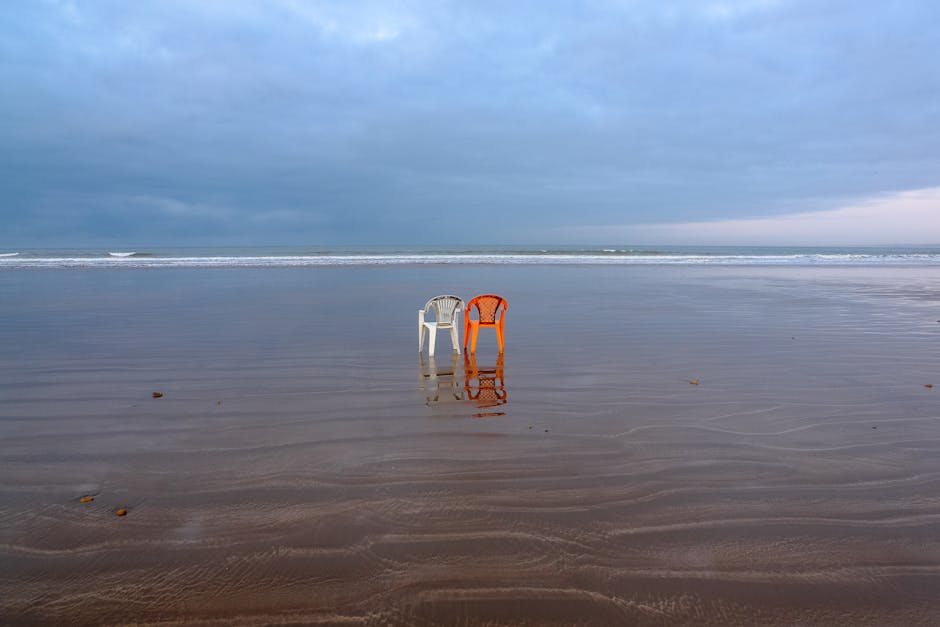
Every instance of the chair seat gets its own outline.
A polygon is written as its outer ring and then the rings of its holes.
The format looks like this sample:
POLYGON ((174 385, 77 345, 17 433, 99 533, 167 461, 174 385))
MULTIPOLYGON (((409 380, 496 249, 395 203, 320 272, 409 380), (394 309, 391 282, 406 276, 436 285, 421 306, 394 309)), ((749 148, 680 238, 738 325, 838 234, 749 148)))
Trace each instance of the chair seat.
POLYGON ((430 329, 451 328, 455 327, 456 322, 450 322, 446 323, 433 321, 425 321, 421 323, 426 327, 430 329))

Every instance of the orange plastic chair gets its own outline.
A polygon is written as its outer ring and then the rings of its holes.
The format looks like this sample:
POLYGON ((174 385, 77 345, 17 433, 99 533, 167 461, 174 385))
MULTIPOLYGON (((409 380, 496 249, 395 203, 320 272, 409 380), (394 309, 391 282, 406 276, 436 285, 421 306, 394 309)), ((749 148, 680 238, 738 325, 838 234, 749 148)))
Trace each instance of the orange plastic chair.
POLYGON ((465 311, 464 340, 463 348, 466 353, 468 339, 472 336, 470 353, 475 353, 479 327, 493 327, 496 332, 499 353, 503 353, 504 347, 505 314, 509 304, 503 297, 493 294, 477 295, 468 302, 465 311), (472 308, 476 308, 478 319, 471 319, 472 308))

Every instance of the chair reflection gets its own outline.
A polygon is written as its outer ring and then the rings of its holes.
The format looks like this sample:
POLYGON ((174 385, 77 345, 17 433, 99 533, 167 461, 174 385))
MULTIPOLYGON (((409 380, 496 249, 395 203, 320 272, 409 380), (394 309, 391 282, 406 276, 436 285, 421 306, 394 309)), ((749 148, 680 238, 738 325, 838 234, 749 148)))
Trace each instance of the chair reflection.
MULTIPOLYGON (((464 353, 464 388, 467 400, 473 401, 480 408, 489 408, 507 404, 508 396, 505 383, 504 364, 504 353, 499 353, 494 366, 481 367, 477 363, 476 353, 464 353)), ((474 417, 479 417, 503 415, 503 412, 476 413, 474 417)))
POLYGON ((425 396, 426 404, 460 401, 464 399, 464 390, 460 387, 457 374, 458 370, 458 354, 454 351, 448 361, 449 363, 438 366, 434 356, 425 357, 422 352, 419 356, 419 384, 425 396))

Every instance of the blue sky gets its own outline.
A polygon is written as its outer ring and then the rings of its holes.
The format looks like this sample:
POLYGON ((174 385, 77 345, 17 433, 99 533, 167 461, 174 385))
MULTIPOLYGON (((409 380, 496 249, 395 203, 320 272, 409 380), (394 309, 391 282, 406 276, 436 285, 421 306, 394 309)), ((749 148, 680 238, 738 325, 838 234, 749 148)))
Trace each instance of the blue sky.
POLYGON ((422 2, 207 1, 57 1, 5 2, 0 7, 0 237, 2 245, 166 244, 809 243, 940 243, 940 3, 925 1, 772 1, 422 2))

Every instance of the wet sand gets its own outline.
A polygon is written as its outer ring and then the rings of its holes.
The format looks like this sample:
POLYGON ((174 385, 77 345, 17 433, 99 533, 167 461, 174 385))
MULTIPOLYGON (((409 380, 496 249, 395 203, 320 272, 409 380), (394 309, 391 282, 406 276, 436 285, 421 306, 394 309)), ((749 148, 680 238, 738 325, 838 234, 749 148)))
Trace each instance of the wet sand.
POLYGON ((425 267, 186 270, 14 271, 0 275, 0 623, 556 625, 561 624, 923 625, 940 622, 940 276, 923 268, 479 267, 425 267), (492 292, 509 299, 506 357, 498 364, 493 333, 483 328, 475 363, 450 359, 448 337, 440 333, 434 364, 416 353, 416 310, 431 294, 492 292))

